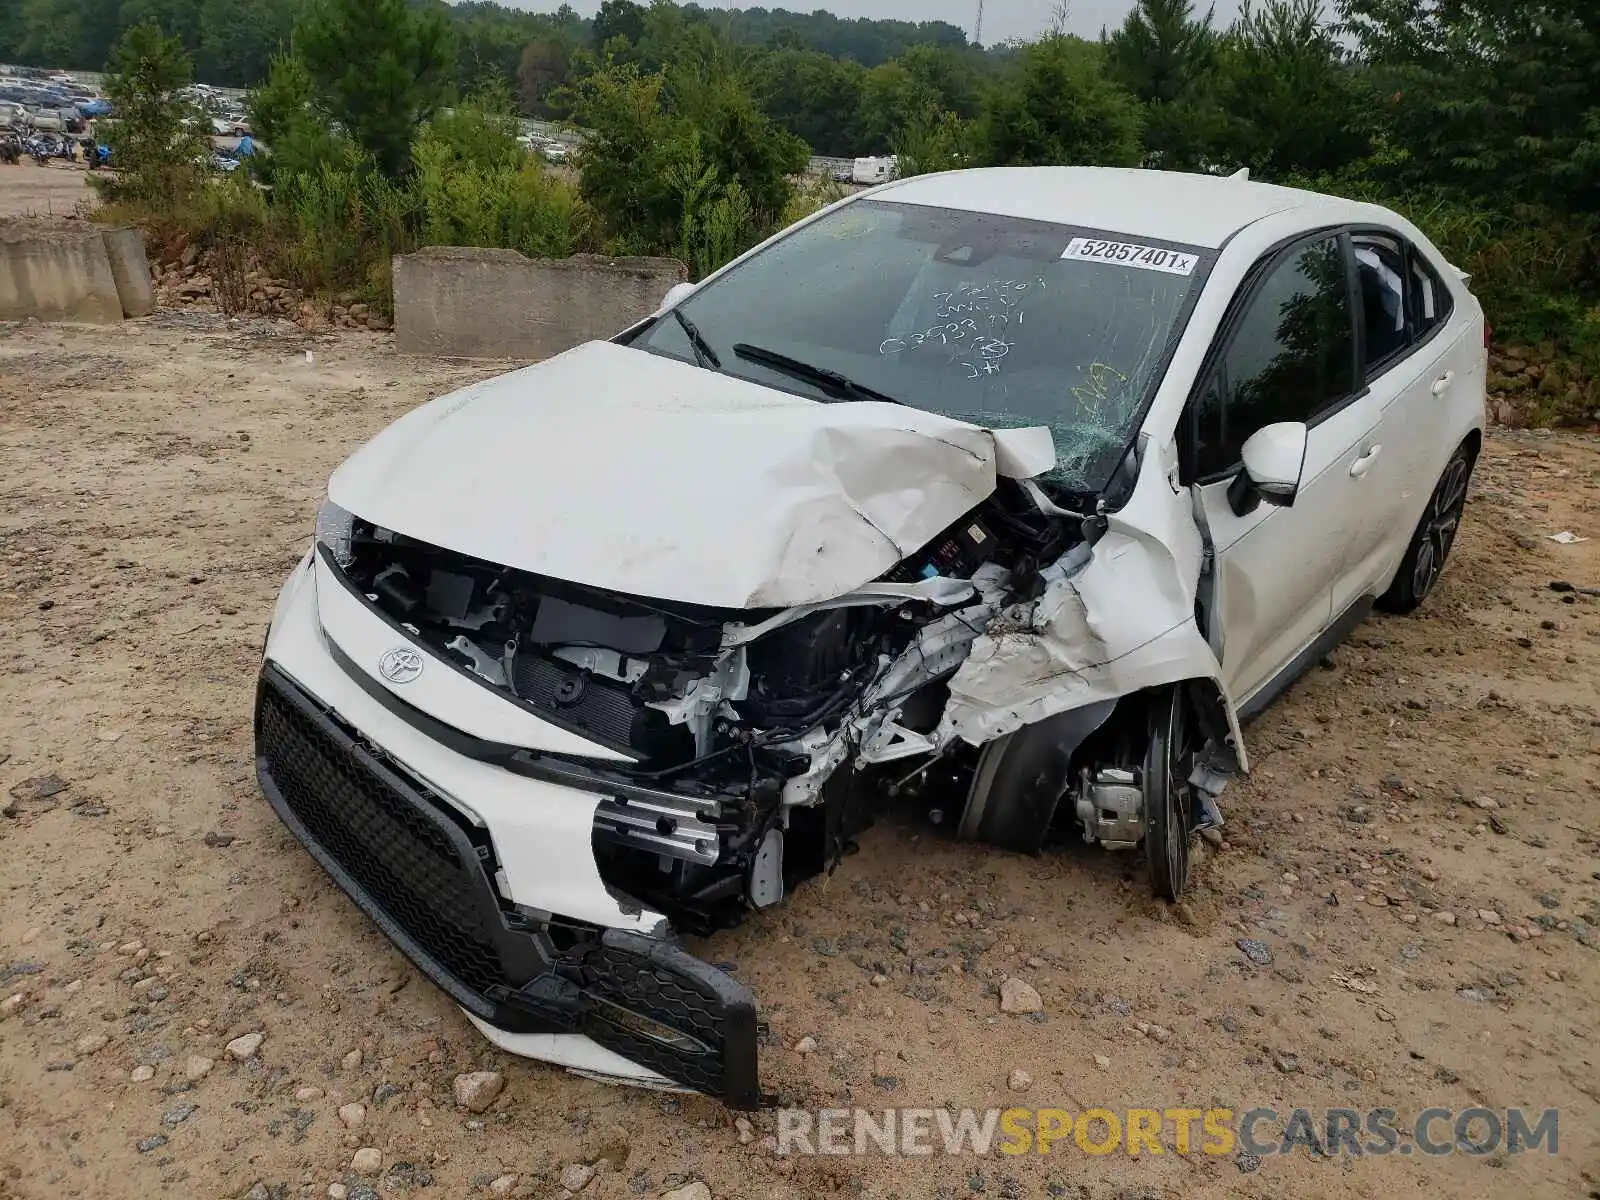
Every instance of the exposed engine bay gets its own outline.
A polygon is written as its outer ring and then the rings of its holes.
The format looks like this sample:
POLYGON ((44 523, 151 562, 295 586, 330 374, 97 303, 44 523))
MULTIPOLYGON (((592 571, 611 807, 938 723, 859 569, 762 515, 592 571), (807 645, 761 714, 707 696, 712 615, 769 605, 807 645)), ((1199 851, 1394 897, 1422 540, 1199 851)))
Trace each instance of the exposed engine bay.
POLYGON ((1096 523, 1055 508, 1031 483, 1003 480, 994 494, 876 582, 831 602, 774 610, 719 610, 616 594, 476 560, 356 520, 342 566, 347 577, 382 613, 448 661, 551 722, 634 760, 594 765, 622 782, 648 786, 603 801, 596 815, 595 848, 607 884, 668 914, 683 928, 708 929, 735 921, 749 905, 767 906, 838 857, 884 796, 924 790, 945 810, 961 801, 976 756, 970 746, 941 746, 933 736, 948 695, 944 684, 1005 607, 1032 599, 1094 540, 1096 523))

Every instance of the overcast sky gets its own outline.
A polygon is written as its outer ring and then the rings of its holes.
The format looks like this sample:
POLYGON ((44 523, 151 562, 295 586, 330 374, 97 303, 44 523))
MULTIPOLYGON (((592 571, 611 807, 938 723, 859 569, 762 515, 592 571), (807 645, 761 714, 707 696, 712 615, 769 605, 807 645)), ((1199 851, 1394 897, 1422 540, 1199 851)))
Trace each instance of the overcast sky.
MULTIPOLYGON (((970 38, 979 0, 791 0, 787 3, 769 0, 765 7, 782 7, 805 13, 821 7, 842 17, 892 18, 912 20, 943 19, 966 30, 970 38)), ((1058 0, 985 0, 983 41, 988 45, 1013 37, 1030 37, 1043 31, 1050 23, 1058 0)), ((1102 26, 1118 25, 1131 5, 1130 0, 1070 0, 1068 7, 1068 30, 1086 36, 1097 35, 1102 26)), ((553 12, 561 0, 507 0, 524 9, 553 12)), ((1234 0, 1219 0, 1216 6, 1219 25, 1228 22, 1237 8, 1234 0)), ((575 10, 592 17, 600 0, 570 0, 575 10)), ((698 0, 706 8, 716 7, 727 0, 698 0)), ((735 0, 735 8, 752 6, 735 0)), ((1195 7, 1204 8, 1203 0, 1195 7)))

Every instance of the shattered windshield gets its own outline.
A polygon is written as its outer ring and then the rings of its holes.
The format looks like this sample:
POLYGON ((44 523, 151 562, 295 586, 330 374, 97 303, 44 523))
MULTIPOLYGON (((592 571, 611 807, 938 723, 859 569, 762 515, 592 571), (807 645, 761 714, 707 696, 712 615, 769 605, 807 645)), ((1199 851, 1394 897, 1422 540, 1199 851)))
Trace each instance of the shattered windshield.
POLYGON ((723 372, 822 399, 838 399, 848 390, 815 375, 829 373, 914 407, 992 428, 1047 425, 1054 435, 1059 465, 1046 479, 1078 492, 1104 488, 1133 437, 1149 395, 1212 257, 1206 250, 1150 238, 965 211, 872 200, 847 205, 792 234, 690 297, 678 310, 687 320, 658 320, 634 342, 642 348, 709 365, 708 348, 723 372), (808 374, 778 365, 784 358, 816 370, 808 374), (699 355, 689 331, 700 336, 699 355))

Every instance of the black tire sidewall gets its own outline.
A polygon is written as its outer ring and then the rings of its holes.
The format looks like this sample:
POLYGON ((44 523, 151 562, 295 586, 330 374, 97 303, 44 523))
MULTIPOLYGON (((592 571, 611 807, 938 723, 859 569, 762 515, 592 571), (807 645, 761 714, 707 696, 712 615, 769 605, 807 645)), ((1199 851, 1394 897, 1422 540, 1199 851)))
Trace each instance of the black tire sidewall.
POLYGON ((1190 842, 1190 815, 1181 802, 1174 804, 1172 798, 1175 791, 1170 778, 1169 749, 1176 730, 1181 729, 1183 700, 1181 690, 1174 687, 1154 703, 1143 769, 1144 795, 1147 810, 1145 848, 1151 884, 1156 895, 1168 901, 1176 901, 1186 891, 1191 865, 1190 842), (1175 840, 1171 836, 1171 826, 1175 820, 1181 830, 1175 840))
POLYGON ((1425 509, 1417 524, 1390 588, 1379 598, 1377 608, 1398 615, 1407 615, 1420 607, 1435 590, 1448 560, 1448 554, 1437 566, 1433 582, 1425 595, 1417 596, 1414 585, 1415 570, 1423 539, 1426 535, 1440 489, 1458 461, 1464 462, 1466 470, 1464 486, 1469 488, 1475 461, 1467 446, 1463 445, 1457 449, 1445 466, 1429 495, 1425 509))

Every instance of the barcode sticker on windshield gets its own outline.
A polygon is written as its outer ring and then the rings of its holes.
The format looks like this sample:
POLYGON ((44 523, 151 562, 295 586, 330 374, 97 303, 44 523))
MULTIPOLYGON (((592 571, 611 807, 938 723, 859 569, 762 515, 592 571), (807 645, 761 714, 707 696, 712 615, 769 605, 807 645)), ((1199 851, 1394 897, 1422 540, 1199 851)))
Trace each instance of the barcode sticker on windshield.
POLYGON ((1061 257, 1065 259, 1078 259, 1112 263, 1148 270, 1153 270, 1186 276, 1192 274, 1198 262, 1197 255, 1145 245, 1089 238, 1075 237, 1068 244, 1061 257))

